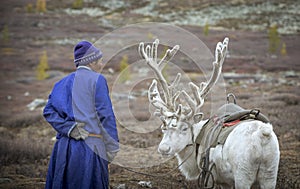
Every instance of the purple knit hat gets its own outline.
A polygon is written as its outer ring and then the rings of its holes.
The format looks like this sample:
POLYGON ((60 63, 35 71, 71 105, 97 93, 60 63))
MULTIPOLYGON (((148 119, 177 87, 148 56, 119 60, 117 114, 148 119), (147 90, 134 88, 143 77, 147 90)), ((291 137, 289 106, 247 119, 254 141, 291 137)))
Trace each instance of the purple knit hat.
POLYGON ((74 62, 76 66, 76 67, 86 65, 99 59, 102 57, 102 52, 89 42, 87 41, 81 41, 75 46, 74 51, 74 62))

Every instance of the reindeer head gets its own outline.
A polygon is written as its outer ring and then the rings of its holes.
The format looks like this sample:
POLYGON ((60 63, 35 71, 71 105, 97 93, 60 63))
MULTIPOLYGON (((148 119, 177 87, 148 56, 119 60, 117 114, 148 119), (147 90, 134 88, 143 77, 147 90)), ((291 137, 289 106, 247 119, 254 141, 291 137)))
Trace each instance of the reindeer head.
POLYGON ((144 43, 140 43, 139 48, 139 53, 146 61, 155 73, 157 79, 154 79, 149 88, 148 94, 148 98, 151 104, 156 108, 155 115, 159 116, 162 122, 161 128, 163 133, 163 138, 158 149, 159 153, 166 155, 173 155, 180 152, 187 146, 193 143, 193 134, 192 125, 200 122, 203 114, 199 109, 203 106, 205 97, 217 81, 221 72, 223 63, 226 55, 229 38, 225 38, 223 43, 219 42, 216 47, 215 54, 215 60, 213 63, 213 72, 208 82, 203 82, 198 86, 190 81, 189 85, 192 91, 193 97, 183 90, 178 91, 177 87, 181 77, 181 73, 178 73, 174 81, 170 84, 167 82, 162 73, 164 67, 176 53, 179 49, 178 44, 171 49, 168 49, 162 59, 158 61, 157 52, 159 41, 157 38, 152 44, 145 47, 144 43), (183 95, 186 102, 187 102, 187 106, 184 107, 176 101, 181 94, 183 95), (159 92, 158 83, 160 84, 160 88, 162 91, 163 99, 159 92))

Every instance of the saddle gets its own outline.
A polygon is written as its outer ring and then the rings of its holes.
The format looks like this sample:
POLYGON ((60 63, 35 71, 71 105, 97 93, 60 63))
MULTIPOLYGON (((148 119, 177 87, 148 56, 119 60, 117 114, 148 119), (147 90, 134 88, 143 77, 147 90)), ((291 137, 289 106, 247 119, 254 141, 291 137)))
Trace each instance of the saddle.
POLYGON ((205 124, 197 137, 195 141, 198 144, 205 144, 206 149, 212 147, 214 147, 219 144, 224 144, 228 136, 232 131, 240 122, 248 120, 259 120, 265 123, 269 122, 268 118, 264 115, 257 109, 253 109, 247 110, 237 105, 235 99, 233 103, 229 103, 225 104, 219 108, 215 115, 210 118, 205 124))

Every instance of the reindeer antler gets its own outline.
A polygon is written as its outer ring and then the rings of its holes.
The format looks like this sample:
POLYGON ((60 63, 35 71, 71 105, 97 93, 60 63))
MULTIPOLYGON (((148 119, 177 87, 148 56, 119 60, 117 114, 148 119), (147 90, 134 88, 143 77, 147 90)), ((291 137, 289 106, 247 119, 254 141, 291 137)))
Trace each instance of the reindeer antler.
POLYGON ((178 73, 173 83, 169 85, 162 73, 164 66, 169 62, 179 49, 179 45, 174 46, 172 49, 168 49, 162 59, 158 63, 157 52, 159 41, 157 38, 152 44, 145 47, 143 42, 139 43, 139 48, 138 50, 140 55, 145 59, 147 63, 154 71, 158 79, 158 81, 162 86, 164 97, 164 101, 160 96, 157 85, 157 81, 155 78, 149 88, 148 98, 150 102, 153 106, 157 108, 156 114, 157 113, 161 114, 160 115, 164 114, 168 112, 174 112, 176 111, 181 113, 181 106, 178 106, 177 111, 176 108, 175 102, 179 95, 180 95, 181 91, 174 92, 180 80, 182 74, 178 73))
POLYGON ((188 119, 198 114, 200 109, 203 105, 205 97, 217 81, 221 73, 223 63, 226 56, 228 45, 229 39, 225 38, 223 42, 224 43, 219 42, 216 47, 215 52, 215 60, 213 63, 213 72, 208 82, 202 82, 199 87, 192 82, 188 83, 193 93, 194 97, 194 99, 183 90, 182 92, 187 102, 190 107, 190 112, 186 113, 185 118, 188 119))
POLYGON ((162 99, 158 90, 157 81, 155 78, 149 88, 148 98, 150 102, 153 106, 157 108, 156 113, 163 116, 160 118, 164 121, 164 116, 167 117, 174 116, 180 117, 185 120, 189 119, 193 116, 195 122, 198 122, 202 116, 202 113, 198 110, 203 106, 204 102, 206 96, 217 81, 221 73, 223 63, 226 56, 228 45, 229 39, 225 37, 223 43, 219 42, 216 47, 215 54, 215 60, 213 63, 213 72, 208 82, 203 82, 198 86, 192 82, 188 83, 191 89, 194 97, 194 99, 184 90, 180 91, 176 91, 176 87, 177 87, 181 77, 181 73, 178 73, 173 83, 169 85, 162 73, 162 70, 164 67, 176 53, 179 49, 178 45, 174 46, 172 49, 168 49, 162 59, 158 63, 157 55, 157 51, 159 43, 157 38, 152 44, 145 47, 143 41, 139 45, 139 52, 141 56, 145 59, 147 63, 154 71, 162 87, 164 96, 164 100, 162 99), (182 113, 182 106, 180 103, 177 107, 175 103, 177 99, 182 92, 189 106, 182 113))

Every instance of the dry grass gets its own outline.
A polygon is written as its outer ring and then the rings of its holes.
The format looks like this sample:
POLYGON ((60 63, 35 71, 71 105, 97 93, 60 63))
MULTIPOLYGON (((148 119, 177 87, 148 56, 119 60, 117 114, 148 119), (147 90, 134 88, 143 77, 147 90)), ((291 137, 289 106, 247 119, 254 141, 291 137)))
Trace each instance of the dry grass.
POLYGON ((22 123, 23 126, 4 127, 0 127, 0 170, 0 188, 43 188, 46 176, 49 158, 52 149, 53 141, 50 140, 54 135, 54 131, 39 117, 34 124, 26 125, 28 119, 25 119, 23 123, 19 119, 16 123, 22 123))

